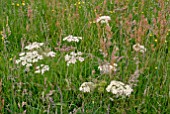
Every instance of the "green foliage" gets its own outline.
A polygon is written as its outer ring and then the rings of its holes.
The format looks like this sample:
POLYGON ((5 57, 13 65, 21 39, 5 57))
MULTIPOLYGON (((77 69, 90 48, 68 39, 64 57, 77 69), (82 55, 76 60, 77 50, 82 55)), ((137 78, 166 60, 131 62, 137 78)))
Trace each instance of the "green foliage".
MULTIPOLYGON (((139 66, 142 70, 137 85, 133 88, 134 90, 130 97, 122 98, 115 98, 105 90, 106 85, 110 83, 111 79, 116 79, 128 83, 128 78, 134 73, 136 66, 135 62, 133 59, 136 55, 132 47, 137 42, 135 38, 131 38, 126 29, 127 26, 125 22, 129 15, 132 14, 132 20, 136 20, 137 24, 141 20, 141 16, 144 15, 147 19, 151 28, 155 25, 154 24, 151 19, 159 17, 158 12, 168 11, 169 0, 165 0, 161 3, 151 0, 143 3, 136 0, 107 0, 106 5, 103 0, 89 0, 85 1, 69 0, 27 0, 23 1, 11 0, 1 0, 0 5, 0 31, 2 31, 8 27, 10 28, 11 34, 4 40, 2 33, 0 36, 0 80, 2 80, 2 86, 0 83, 0 101, 5 102, 0 104, 0 113, 23 113, 25 110, 27 114, 50 113, 62 113, 66 114, 74 111, 78 114, 83 112, 88 114, 93 113, 100 114, 111 113, 126 113, 130 114, 141 113, 166 113, 170 112, 170 106, 169 102, 170 94, 170 90, 169 86, 170 82, 170 30, 166 31, 166 40, 161 40, 165 37, 160 33, 158 38, 150 28, 142 37, 141 42, 147 49, 146 54, 138 56, 140 61, 139 66), (53 59, 42 61, 50 65, 50 71, 45 73, 44 75, 36 74, 33 71, 25 72, 23 67, 15 65, 15 61, 22 50, 22 46, 34 41, 46 43, 53 51, 59 42, 63 45, 71 45, 75 46, 77 50, 87 54, 84 62, 78 62, 75 64, 68 67, 64 59, 67 52, 56 51, 56 57, 53 59), (102 15, 107 15, 111 17, 110 23, 112 34, 112 48, 115 45, 119 47, 117 55, 125 57, 118 62, 118 70, 116 74, 106 75, 101 75, 97 68, 99 65, 97 57, 104 61, 104 59, 99 51, 100 47, 100 41, 98 27, 95 22, 96 18, 102 15), (98 89, 91 93, 82 93, 79 89, 80 85, 87 81, 99 82, 98 89), (68 44, 62 41, 62 39, 70 34, 83 37, 82 41, 76 44, 68 44), (164 9, 161 9, 160 4, 164 4, 164 9), (95 55, 93 57, 89 56, 89 54, 95 55), (95 73, 91 72, 95 69, 95 73), (149 36, 151 32, 153 35, 149 36), (126 41, 128 38, 128 44, 126 41)), ((170 19, 170 15, 166 14, 166 19, 168 23, 170 19)), ((159 29, 161 29, 161 24, 157 21, 159 29)), ((170 28, 168 24, 164 28, 170 28)), ((133 31, 134 26, 131 27, 133 31)), ((7 36, 9 34, 6 30, 7 36)))

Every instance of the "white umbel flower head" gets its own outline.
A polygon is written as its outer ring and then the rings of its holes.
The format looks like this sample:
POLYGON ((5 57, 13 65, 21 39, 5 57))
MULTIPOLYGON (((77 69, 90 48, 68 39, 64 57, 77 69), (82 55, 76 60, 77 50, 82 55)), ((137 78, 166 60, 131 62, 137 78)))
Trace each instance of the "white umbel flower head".
POLYGON ((71 51, 70 55, 66 54, 65 57, 65 61, 67 62, 67 66, 71 65, 69 64, 74 64, 78 61, 77 60, 81 62, 85 61, 84 60, 84 59, 82 56, 81 58, 82 52, 76 52, 78 53, 72 52, 71 51))
POLYGON ((109 24, 107 23, 111 20, 110 16, 102 16, 98 18, 97 18, 96 22, 98 23, 101 22, 99 23, 104 23, 109 24))
POLYGON ((70 57, 67 53, 65 56, 65 61, 69 61, 71 56, 70 57))
POLYGON ((17 64, 18 64, 22 61, 19 59, 18 59, 14 62, 17 64))
POLYGON ((43 56, 38 53, 38 51, 30 51, 28 52, 22 52, 18 55, 21 57, 17 60, 16 59, 16 64, 22 63, 21 64, 22 66, 26 66, 27 68, 32 66, 32 62, 33 63, 39 62, 38 61, 43 59, 43 56))
POLYGON ((24 56, 25 54, 25 52, 22 52, 18 55, 20 56, 24 56))
POLYGON ((130 95, 133 91, 133 90, 129 85, 125 85, 123 82, 112 80, 110 84, 107 86, 106 91, 109 92, 110 92, 118 97, 119 96, 130 96, 130 95))
POLYGON ((34 42, 30 44, 25 47, 25 49, 30 50, 37 49, 44 45, 44 43, 42 43, 34 42))
POLYGON ((47 57, 55 57, 56 53, 52 51, 51 51, 47 53, 47 57))
POLYGON ((86 93, 87 92, 91 92, 94 88, 94 83, 92 82, 85 82, 80 86, 79 90, 86 93))
POLYGON ((39 73, 43 75, 46 71, 49 71, 49 66, 47 65, 41 64, 41 65, 36 67, 36 69, 35 73, 39 73))
POLYGON ((107 64, 99 65, 98 68, 99 69, 101 74, 108 74, 112 72, 112 71, 116 72, 117 70, 116 66, 117 68, 117 64, 115 62, 114 65, 109 64, 111 63, 105 63, 107 64))
POLYGON ((145 53, 146 52, 146 48, 142 45, 141 46, 138 42, 137 44, 133 45, 133 49, 137 52, 145 53))
POLYGON ((62 40, 64 41, 71 42, 78 42, 83 39, 81 38, 83 37, 72 36, 74 35, 70 35, 66 37, 62 40))

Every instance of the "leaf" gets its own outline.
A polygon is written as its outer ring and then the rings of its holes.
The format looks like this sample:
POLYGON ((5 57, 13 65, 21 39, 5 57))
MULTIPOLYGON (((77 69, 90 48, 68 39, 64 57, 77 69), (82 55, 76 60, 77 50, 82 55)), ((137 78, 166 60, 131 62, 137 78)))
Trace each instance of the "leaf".
POLYGON ((66 104, 64 103, 57 102, 59 103, 55 103, 57 104, 55 105, 62 106, 66 107, 66 104))

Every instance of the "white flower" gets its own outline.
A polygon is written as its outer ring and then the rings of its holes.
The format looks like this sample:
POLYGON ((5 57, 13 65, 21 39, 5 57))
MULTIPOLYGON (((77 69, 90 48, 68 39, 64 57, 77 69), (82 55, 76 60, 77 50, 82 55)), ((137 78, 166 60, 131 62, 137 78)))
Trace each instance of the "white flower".
POLYGON ((141 46, 138 42, 137 44, 133 45, 133 49, 137 52, 145 53, 146 52, 146 48, 142 45, 141 46))
POLYGON ((34 55, 38 55, 38 53, 39 52, 35 51, 30 52, 34 55))
POLYGON ((75 64, 76 63, 76 59, 73 55, 70 60, 70 64, 71 63, 75 64))
POLYGON ((38 59, 36 58, 32 60, 32 63, 34 63, 38 62, 38 59))
POLYGON ((33 42, 33 43, 26 46, 25 49, 30 50, 36 49, 41 47, 41 45, 42 47, 44 43, 33 42))
POLYGON ((25 54, 25 52, 22 52, 18 55, 20 56, 24 56, 25 54))
POLYGON ((18 64, 22 61, 19 59, 14 62, 17 64, 18 64))
POLYGON ((98 18, 97 18, 96 22, 99 23, 97 22, 104 23, 109 24, 107 23, 111 20, 110 16, 102 16, 98 18))
POLYGON ((41 73, 41 70, 36 70, 35 73, 39 73, 37 74, 41 73))
POLYGON ((35 73, 41 73, 42 75, 47 71, 49 71, 49 66, 47 65, 41 64, 41 65, 36 67, 36 69, 35 73))
POLYGON ((48 65, 44 65, 41 70, 41 74, 44 74, 44 72, 49 71, 49 66, 48 65))
POLYGON ((78 60, 81 62, 85 61, 84 60, 84 58, 80 57, 78 57, 78 60))
POLYGON ((40 60, 44 59, 43 58, 43 56, 41 55, 37 55, 37 59, 40 60))
POLYGON ((70 35, 68 36, 64 38, 63 37, 63 41, 72 42, 79 42, 79 40, 82 40, 82 37, 78 37, 70 35))
POLYGON ((67 53, 65 56, 65 61, 69 61, 71 56, 70 57, 67 53))
POLYGON ((85 82, 80 86, 79 90, 83 92, 91 92, 94 88, 94 83, 92 82, 85 82))
POLYGON ((131 92, 133 92, 133 90, 129 85, 125 85, 123 82, 112 80, 110 84, 107 86, 106 91, 109 92, 110 92, 118 97, 119 96, 130 96, 131 92))
POLYGON ((43 43, 39 43, 39 46, 43 46, 45 44, 43 43))
POLYGON ((125 91, 126 95, 126 96, 130 96, 131 92, 133 92, 133 89, 128 85, 127 85, 123 87, 125 87, 124 93, 125 91))
POLYGON ((45 64, 41 64, 40 67, 43 67, 44 65, 45 64))
POLYGON ((72 64, 70 63, 75 64, 76 62, 76 58, 73 56, 71 56, 71 57, 67 63, 67 66, 69 66, 69 64, 72 64))
POLYGON ((56 53, 52 51, 51 51, 47 53, 47 56, 50 57, 55 57, 56 53))
POLYGON ((27 64, 26 65, 27 69, 28 68, 32 66, 32 65, 33 64, 29 63, 27 64))
POLYGON ((22 61, 21 65, 22 63, 22 66, 24 66, 28 63, 26 61, 22 61))
POLYGON ((21 62, 22 61, 25 61, 27 59, 25 58, 27 57, 24 56, 20 57, 21 62))
POLYGON ((27 57, 27 62, 31 63, 32 62, 32 58, 31 57, 27 57))
POLYGON ((70 55, 74 56, 78 55, 74 52, 71 52, 70 55))
POLYGON ((28 52, 24 53, 26 52, 22 52, 18 55, 21 57, 17 60, 16 59, 16 64, 17 64, 21 63, 23 67, 24 66, 28 67, 32 66, 31 62, 32 63, 38 62, 38 61, 43 59, 43 56, 39 54, 38 55, 38 51, 30 51, 28 52))
POLYGON ((84 58, 79 55, 83 55, 82 54, 81 52, 74 53, 76 52, 71 52, 70 55, 66 54, 65 57, 65 61, 67 62, 67 66, 69 66, 71 64, 75 64, 78 59, 81 63, 82 62, 84 61, 84 58))
MULTIPOLYGON (((27 52, 26 54, 27 58, 29 56, 33 57, 31 56, 33 55, 32 52, 27 52)), ((34 53, 35 53, 35 52, 34 51, 34 53)))
POLYGON ((115 62, 114 65, 109 64, 111 63, 105 63, 107 64, 99 65, 98 68, 99 69, 101 74, 108 74, 112 72, 113 70, 114 72, 117 71, 116 66, 117 68, 117 64, 115 62))
POLYGON ((36 69, 40 69, 40 66, 36 66, 36 69))
POLYGON ((77 52, 77 55, 82 55, 82 52, 77 52))

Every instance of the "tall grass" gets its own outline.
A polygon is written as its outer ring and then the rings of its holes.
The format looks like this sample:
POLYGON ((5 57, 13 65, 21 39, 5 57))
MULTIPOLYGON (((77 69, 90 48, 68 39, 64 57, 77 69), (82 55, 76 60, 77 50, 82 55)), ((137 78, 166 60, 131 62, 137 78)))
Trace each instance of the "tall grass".
POLYGON ((170 4, 169 0, 146 1, 144 0, 94 0, 87 1, 67 0, 27 0, 23 1, 11 0, 0 0, 0 32, 1 30, 0 41, 0 113, 26 113, 30 114, 45 113, 61 113, 65 114, 70 113, 94 113, 98 114, 107 113, 126 113, 130 114, 137 113, 170 113, 170 107, 169 101, 170 95, 170 44, 170 4), (23 51, 25 46, 35 41, 45 43, 45 47, 56 52, 55 58, 42 60, 39 64, 49 64, 50 70, 43 75, 34 73, 33 68, 28 73, 23 66, 14 63, 19 57, 19 53, 23 51), (112 94, 107 92, 105 88, 109 84, 111 80, 118 80, 130 85, 132 85, 133 91, 129 97, 116 97, 112 94), (68 66, 64 58, 64 56, 72 51, 61 51, 62 46, 74 46, 76 51, 80 51, 84 53, 83 57, 86 59, 82 62, 77 62, 68 66), (105 61, 118 64, 117 71, 106 74, 101 74, 98 68, 105 61), (97 87, 93 92, 85 93, 78 90, 81 84, 89 81, 97 83, 97 87), (72 43, 64 42, 63 38, 71 34, 75 36, 80 36, 84 39, 77 43, 72 43), (106 26, 96 22, 97 17, 104 16, 111 16, 111 21, 109 21, 109 28, 105 28, 106 26), (147 50, 144 54, 135 52, 132 46, 138 43, 145 46, 147 50), (129 79, 135 76, 138 76, 134 85, 129 79), (106 58, 100 53, 99 49, 109 54, 106 58), (119 62, 112 56, 121 58, 119 62), (104 42, 105 37, 109 43, 104 42), (135 71, 140 71, 135 75, 135 71), (119 50, 115 51, 116 46, 119 50), (111 36, 109 40, 109 35, 111 36))

